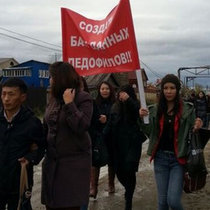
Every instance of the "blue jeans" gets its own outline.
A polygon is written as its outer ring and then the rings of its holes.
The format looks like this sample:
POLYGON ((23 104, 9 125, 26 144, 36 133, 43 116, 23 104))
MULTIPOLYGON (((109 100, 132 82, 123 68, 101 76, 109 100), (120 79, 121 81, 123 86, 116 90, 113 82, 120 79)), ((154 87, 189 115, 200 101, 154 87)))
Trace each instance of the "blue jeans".
POLYGON ((158 151, 155 157, 154 161, 154 165, 155 177, 157 186, 158 194, 158 210, 169 210, 169 206, 172 210, 183 210, 181 200, 183 188, 183 178, 184 170, 183 166, 179 164, 176 158, 174 153, 165 151, 158 151))

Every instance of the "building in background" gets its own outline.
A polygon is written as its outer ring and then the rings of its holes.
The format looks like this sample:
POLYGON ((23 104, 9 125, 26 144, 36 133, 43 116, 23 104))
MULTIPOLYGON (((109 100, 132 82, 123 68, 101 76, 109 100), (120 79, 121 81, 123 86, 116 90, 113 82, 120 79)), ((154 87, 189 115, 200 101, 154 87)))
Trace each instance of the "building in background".
POLYGON ((19 64, 18 63, 14 58, 0 58, 0 80, 1 82, 2 74, 2 69, 12 67, 19 64))
MULTIPOLYGON (((119 87, 120 87, 126 84, 130 84, 135 90, 138 97, 138 88, 136 75, 135 71, 131 71, 132 72, 109 73, 107 74, 102 74, 87 76, 85 78, 92 96, 95 97, 97 94, 97 88, 100 84, 102 81, 106 81, 110 83, 115 89, 117 91, 119 87)), ((140 69, 142 70, 142 75, 143 85, 146 90, 147 84, 147 82, 148 78, 144 69, 140 69)))
MULTIPOLYGON (((32 60, 27 61, 19 64, 13 59, 7 61, 8 64, 11 64, 8 66, 4 66, 2 69, 2 82, 11 77, 17 77, 21 79, 26 83, 29 88, 29 91, 27 103, 33 108, 38 108, 36 107, 42 108, 46 106, 47 100, 47 89, 49 86, 49 63, 32 60)), ((131 84, 135 89, 138 96, 138 88, 136 75, 135 70, 131 72, 112 73, 93 75, 89 76, 85 76, 86 81, 91 94, 94 98, 97 94, 97 89, 99 85, 102 81, 107 81, 115 88, 116 92, 120 86, 127 84, 131 84)), ((146 90, 148 78, 144 69, 140 69, 142 70, 143 85, 146 90)))
POLYGON ((5 81, 6 79, 14 77, 22 79, 27 85, 28 87, 28 94, 26 102, 26 104, 32 108, 35 112, 39 113, 44 111, 47 101, 47 89, 49 85, 49 63, 42 62, 33 60, 30 60, 19 64, 8 67, 2 69, 2 78, 1 83, 5 81))
POLYGON ((101 83, 101 82, 105 81, 110 83, 116 91, 120 86, 120 82, 116 77, 116 75, 112 73, 107 73, 109 74, 99 74, 95 75, 87 76, 84 77, 87 83, 88 87, 89 90, 92 97, 95 98, 97 96, 98 88, 101 83))
POLYGON ((49 85, 49 65, 51 64, 47 63, 33 60, 31 60, 19 64, 12 67, 2 69, 2 77, 3 75, 2 81, 4 81, 8 78, 13 77, 17 77, 21 79, 26 83, 28 87, 36 87, 34 88, 42 87, 47 88, 49 85))
MULTIPOLYGON (((130 85, 132 85, 132 87, 136 89, 136 93, 138 91, 137 88, 138 90, 138 85, 137 81, 136 72, 134 71, 130 71, 132 72, 128 72, 128 80, 130 85)), ((147 87, 147 83, 148 79, 147 75, 144 69, 142 67, 141 71, 142 75, 143 87, 145 88, 147 87)))

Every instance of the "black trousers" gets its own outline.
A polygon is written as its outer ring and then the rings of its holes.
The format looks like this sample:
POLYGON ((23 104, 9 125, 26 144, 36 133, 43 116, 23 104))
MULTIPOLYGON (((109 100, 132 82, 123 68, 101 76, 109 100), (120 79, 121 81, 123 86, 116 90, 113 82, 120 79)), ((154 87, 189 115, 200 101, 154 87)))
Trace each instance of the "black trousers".
POLYGON ((124 186, 125 190, 125 196, 126 204, 128 205, 132 205, 132 200, 136 184, 136 173, 133 169, 133 171, 128 171, 120 169, 117 169, 116 172, 117 177, 120 183, 124 186))
POLYGON ((19 195, 17 194, 4 194, 0 193, 0 210, 6 210, 6 206, 7 206, 7 210, 17 210, 19 198, 19 195))

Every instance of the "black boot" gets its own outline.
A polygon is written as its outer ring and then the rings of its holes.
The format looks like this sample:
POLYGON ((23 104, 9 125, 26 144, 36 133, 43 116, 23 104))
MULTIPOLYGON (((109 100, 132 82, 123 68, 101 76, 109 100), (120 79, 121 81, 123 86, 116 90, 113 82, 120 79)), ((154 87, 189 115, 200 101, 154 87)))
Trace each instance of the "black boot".
POLYGON ((113 167, 109 166, 108 167, 108 178, 109 184, 108 188, 109 186, 108 191, 110 193, 115 193, 115 185, 114 181, 115 177, 115 172, 113 167))
POLYGON ((91 170, 91 175, 90 186, 90 190, 89 197, 94 197, 92 198, 96 199, 98 191, 98 183, 100 171, 100 168, 98 167, 92 167, 91 170))
POLYGON ((132 199, 126 199, 125 204, 125 210, 132 210, 132 199))
POLYGON ((125 198, 125 210, 132 210, 132 201, 133 193, 128 193, 128 191, 126 191, 124 196, 125 198))

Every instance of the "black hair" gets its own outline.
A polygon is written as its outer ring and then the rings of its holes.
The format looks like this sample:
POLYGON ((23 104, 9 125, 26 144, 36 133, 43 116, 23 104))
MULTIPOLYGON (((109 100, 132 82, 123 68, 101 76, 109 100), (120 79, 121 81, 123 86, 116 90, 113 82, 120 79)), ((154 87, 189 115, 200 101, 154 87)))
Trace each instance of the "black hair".
POLYGON ((164 95, 164 85, 167 83, 171 83, 175 84, 176 88, 176 95, 174 101, 174 106, 173 110, 174 114, 177 114, 179 110, 180 104, 180 100, 181 100, 179 92, 181 87, 180 81, 177 76, 176 76, 172 74, 168 74, 162 79, 161 83, 161 87, 159 99, 157 115, 159 120, 163 114, 166 114, 168 110, 167 103, 166 99, 164 95))
POLYGON ((114 103, 115 101, 115 93, 114 89, 110 83, 106 81, 102 81, 98 87, 98 93, 96 99, 96 104, 99 104, 100 105, 105 99, 104 100, 100 93, 100 89, 102 85, 102 84, 106 84, 109 88, 110 90, 110 94, 108 98, 105 100, 110 100, 111 103, 114 103))
POLYGON ((90 93, 88 86, 88 85, 85 78, 82 76, 81 77, 81 90, 85 91, 86 92, 90 93))
POLYGON ((77 93, 80 89, 81 83, 81 79, 79 75, 76 71, 72 65, 66 62, 56 62, 52 64, 51 64, 49 68, 50 74, 53 80, 53 83, 51 89, 51 94, 57 99, 62 100, 64 91, 68 88, 72 88, 76 90, 77 93))
POLYGON ((26 94, 28 89, 28 88, 24 81, 18 78, 11 78, 7 79, 7 80, 3 82, 2 87, 2 88, 5 87, 18 87, 20 89, 21 93, 22 93, 26 94))
POLYGON ((207 97, 204 91, 200 90, 197 95, 197 99, 200 99, 205 101, 206 104, 207 102, 207 97), (199 94, 202 93, 203 94, 203 98, 200 98, 199 94))

